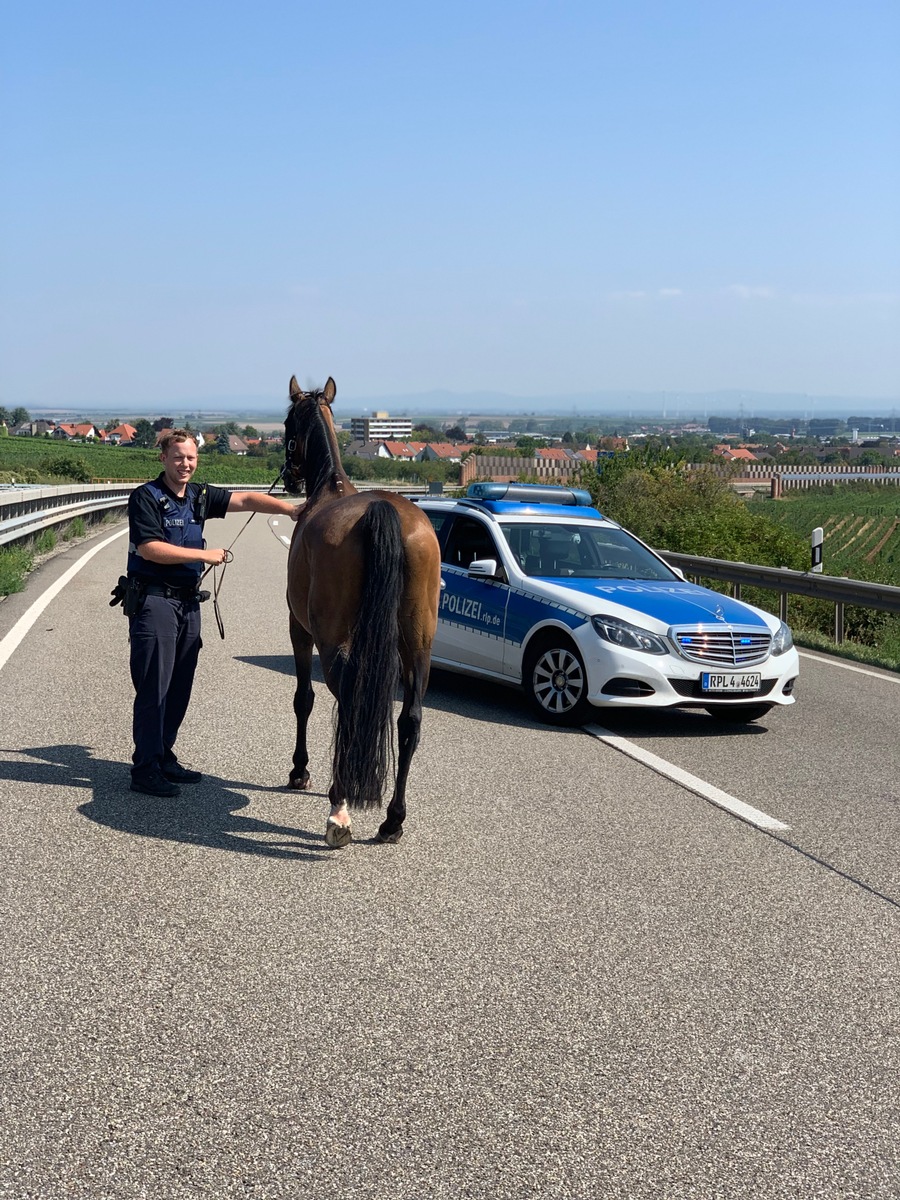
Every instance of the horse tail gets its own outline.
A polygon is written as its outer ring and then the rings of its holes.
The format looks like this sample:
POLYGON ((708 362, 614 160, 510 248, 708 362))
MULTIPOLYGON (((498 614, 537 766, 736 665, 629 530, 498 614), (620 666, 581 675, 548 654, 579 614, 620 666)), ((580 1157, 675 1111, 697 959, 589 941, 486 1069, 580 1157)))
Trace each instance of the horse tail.
POLYGON ((380 807, 385 781, 394 759, 393 705, 399 679, 399 609, 406 580, 405 556, 399 514, 390 502, 378 499, 368 506, 359 524, 364 548, 363 582, 359 610, 339 682, 335 747, 335 784, 351 808, 380 807))

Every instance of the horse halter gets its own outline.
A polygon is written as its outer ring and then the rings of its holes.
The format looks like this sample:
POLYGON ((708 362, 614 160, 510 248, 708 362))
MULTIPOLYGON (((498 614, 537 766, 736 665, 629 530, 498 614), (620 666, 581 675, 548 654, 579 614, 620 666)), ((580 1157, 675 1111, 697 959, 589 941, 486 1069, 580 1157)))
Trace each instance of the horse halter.
MULTIPOLYGON (((298 447, 299 437, 296 431, 285 444, 285 462, 279 474, 286 490, 290 491, 293 486, 299 494, 302 485, 308 484, 305 471, 298 468, 295 457, 295 453, 298 447)), ((292 406, 288 416, 294 426, 299 419, 296 414, 298 407, 306 401, 314 401, 319 410, 331 410, 328 402, 315 393, 306 393, 300 392, 296 399, 291 399, 292 406)), ((285 426, 286 435, 288 422, 286 419, 285 426)))
MULTIPOLYGON (((298 439, 296 433, 285 443, 285 461, 279 473, 280 478, 286 490, 290 492, 294 489, 299 493, 301 486, 305 481, 305 476, 300 473, 295 462, 295 455, 298 439)), ((299 399, 292 402, 292 408, 289 415, 294 422, 296 406, 303 398, 302 392, 299 399)), ((287 420, 284 428, 287 435, 287 420)))
POLYGON ((294 487, 299 491, 299 485, 302 481, 298 474, 293 458, 293 453, 296 446, 296 438, 292 438, 285 446, 285 461, 280 470, 278 478, 282 481, 286 491, 291 492, 294 487))

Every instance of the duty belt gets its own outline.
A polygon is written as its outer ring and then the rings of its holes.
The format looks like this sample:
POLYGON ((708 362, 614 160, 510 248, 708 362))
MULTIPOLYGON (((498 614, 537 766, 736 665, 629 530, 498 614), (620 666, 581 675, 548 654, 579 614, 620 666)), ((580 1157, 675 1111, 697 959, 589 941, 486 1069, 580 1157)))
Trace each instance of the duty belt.
POLYGON ((207 598, 209 593, 203 594, 194 586, 180 587, 162 584, 150 583, 142 586, 143 594, 158 595, 184 602, 189 602, 195 600, 199 601, 207 598))

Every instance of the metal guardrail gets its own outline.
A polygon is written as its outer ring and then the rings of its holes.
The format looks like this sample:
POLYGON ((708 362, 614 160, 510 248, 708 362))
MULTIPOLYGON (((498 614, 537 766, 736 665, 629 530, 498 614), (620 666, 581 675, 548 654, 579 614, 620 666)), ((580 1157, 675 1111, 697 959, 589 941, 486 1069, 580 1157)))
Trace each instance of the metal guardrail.
POLYGON ((50 487, 33 486, 21 487, 4 487, 0 493, 0 546, 31 538, 50 526, 70 521, 78 517, 126 506, 134 484, 85 484, 50 487))
POLYGON ((900 588, 891 586, 814 573, 796 571, 788 568, 775 568, 659 551, 666 561, 693 577, 711 579, 732 583, 734 598, 741 599, 741 585, 754 586, 779 592, 780 619, 787 621, 789 594, 802 595, 835 603, 835 642, 840 645, 844 639, 844 613, 847 605, 900 614, 900 588))
MULTIPOLYGON (((99 484, 85 484, 50 486, 24 485, 7 485, 0 487, 0 546, 34 537, 47 527, 101 511, 126 507, 131 493, 144 480, 99 484)), ((391 485, 367 481, 356 484, 359 490, 382 490, 425 493, 426 486, 391 485)), ((282 487, 273 489, 270 484, 219 484, 229 490, 269 492, 282 497, 288 496, 282 487)))

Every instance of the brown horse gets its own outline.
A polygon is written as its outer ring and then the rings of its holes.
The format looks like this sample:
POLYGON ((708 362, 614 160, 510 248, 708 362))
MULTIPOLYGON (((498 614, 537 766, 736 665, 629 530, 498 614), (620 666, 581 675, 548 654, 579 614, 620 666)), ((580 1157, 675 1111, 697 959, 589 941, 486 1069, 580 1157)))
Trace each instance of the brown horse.
POLYGON ((337 704, 326 841, 337 848, 351 840, 350 809, 379 806, 393 755, 393 704, 398 682, 402 683, 402 706, 397 725, 399 746, 393 795, 377 836, 383 842, 398 842, 406 813, 405 792, 411 760, 419 741, 423 698, 429 675, 431 646, 436 626, 440 581, 440 551, 429 518, 410 500, 382 491, 357 492, 342 468, 330 407, 337 391, 330 376, 324 389, 303 393, 294 377, 290 383, 291 404, 285 422, 285 488, 296 495, 305 484, 307 502, 295 528, 289 552, 287 593, 297 684, 294 700, 297 736, 289 787, 305 790, 309 787, 307 725, 314 699, 310 676, 313 645, 317 648, 325 680, 337 704))

